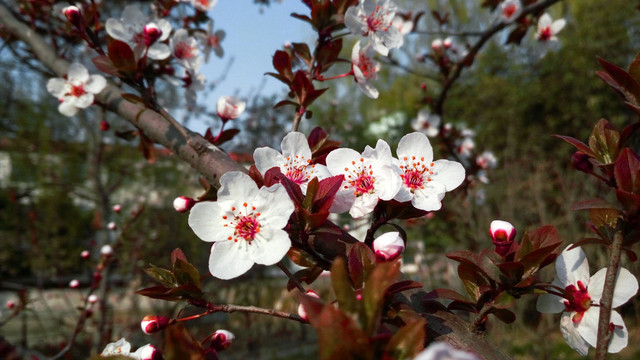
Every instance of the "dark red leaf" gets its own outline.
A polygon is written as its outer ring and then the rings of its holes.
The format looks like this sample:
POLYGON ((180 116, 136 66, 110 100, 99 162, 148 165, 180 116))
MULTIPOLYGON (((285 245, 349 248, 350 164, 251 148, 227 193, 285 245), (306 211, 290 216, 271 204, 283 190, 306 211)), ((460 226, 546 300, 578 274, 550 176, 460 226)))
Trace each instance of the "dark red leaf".
POLYGON ((111 61, 108 57, 104 55, 100 55, 93 58, 92 57, 92 62, 93 62, 97 69, 109 75, 116 76, 118 76, 118 71, 115 66, 111 63, 111 61))
POLYGON ((114 67, 119 71, 125 73, 129 73, 137 69, 137 65, 134 53, 127 43, 119 40, 112 40, 108 46, 108 57, 114 67))
POLYGON ((552 135, 563 140, 573 145, 579 150, 584 153, 592 157, 594 157, 595 156, 593 152, 589 147, 588 145, 572 137, 560 135, 552 135))
POLYGON ((640 94, 640 85, 636 82, 632 76, 623 69, 598 57, 598 60, 606 73, 608 74, 608 77, 604 77, 599 74, 602 79, 624 96, 626 100, 634 104, 639 104, 640 94))
POLYGON ((615 207, 604 200, 599 198, 596 198, 577 202, 571 206, 571 210, 575 211, 579 210, 594 209, 614 209, 615 207))
POLYGON ((640 158, 629 148, 623 148, 615 163, 614 173, 618 189, 635 194, 640 194, 640 158))
POLYGON ((233 128, 232 129, 228 129, 223 131, 213 144, 217 146, 221 145, 226 142, 232 140, 240 131, 239 129, 233 128))

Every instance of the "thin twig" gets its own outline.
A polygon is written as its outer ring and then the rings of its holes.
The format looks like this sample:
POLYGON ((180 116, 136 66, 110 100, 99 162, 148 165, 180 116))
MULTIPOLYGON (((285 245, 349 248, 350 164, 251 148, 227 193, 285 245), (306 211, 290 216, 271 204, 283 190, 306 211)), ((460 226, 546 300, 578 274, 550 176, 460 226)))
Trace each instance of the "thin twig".
POLYGON ((603 360, 607 358, 608 347, 613 333, 609 328, 612 309, 612 303, 615 287, 617 275, 619 270, 621 257, 623 236, 621 231, 617 231, 614 236, 611 246, 611 250, 609 258, 609 264, 606 271, 605 279, 602 296, 600 300, 600 308, 598 324, 598 332, 596 348, 596 360, 603 360))
POLYGON ((274 309, 269 309, 252 306, 243 306, 228 304, 226 305, 212 305, 212 310, 219 312, 224 312, 231 313, 236 312, 251 313, 255 313, 277 317, 283 318, 296 321, 303 323, 309 323, 298 315, 286 312, 278 311, 274 309))
POLYGON ((303 294, 306 293, 306 290, 302 285, 287 268, 283 263, 284 262, 280 261, 276 264, 296 286, 303 294))
POLYGON ((480 311, 476 316, 470 326, 472 332, 478 334, 484 332, 484 325, 486 322, 486 318, 490 312, 494 309, 493 305, 486 303, 480 311))

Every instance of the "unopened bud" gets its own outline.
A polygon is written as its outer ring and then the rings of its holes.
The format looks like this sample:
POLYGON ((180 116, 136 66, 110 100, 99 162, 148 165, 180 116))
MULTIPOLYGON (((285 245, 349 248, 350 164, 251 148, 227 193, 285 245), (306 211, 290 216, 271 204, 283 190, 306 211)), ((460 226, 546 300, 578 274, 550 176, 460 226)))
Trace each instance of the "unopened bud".
POLYGON ((110 230, 114 230, 118 227, 117 226, 115 222, 110 222, 107 224, 107 228, 110 230))
POLYGON ((112 249, 111 245, 104 245, 101 249, 100 251, 103 256, 108 257, 112 255, 113 253, 113 247, 112 249))
POLYGON ((219 351, 225 350, 229 348, 236 336, 228 330, 221 329, 214 332, 211 337, 211 347, 219 351))
POLYGON ((576 170, 590 174, 592 174, 594 169, 593 165, 590 160, 590 157, 586 154, 580 151, 576 151, 572 156, 572 165, 576 170))
POLYGON ((245 110, 246 103, 238 98, 233 96, 223 96, 218 99, 217 106, 217 114, 222 120, 224 122, 235 119, 245 110))
POLYGON ((149 344, 139 348, 136 352, 136 354, 140 357, 137 357, 141 360, 159 360, 163 359, 162 355, 160 350, 159 350, 154 346, 150 344, 149 344))
POLYGON ((182 196, 175 198, 173 202, 173 206, 176 211, 183 213, 189 211, 195 204, 195 200, 191 198, 183 196, 182 196))
POLYGON ((102 279, 102 275, 99 271, 95 271, 93 274, 93 285, 94 287, 98 285, 102 279))
POLYGON ((69 282, 69 286, 70 288, 74 288, 74 289, 79 287, 80 284, 78 280, 76 279, 74 279, 69 282))
POLYGON ((169 323, 169 318, 164 317, 160 316, 151 315, 147 315, 142 319, 141 323, 141 327, 142 331, 146 334, 151 334, 159 331, 164 329, 169 323))
MULTIPOLYGON (((307 320, 308 320, 308 316, 303 304, 299 304, 297 311, 298 314, 302 319, 307 320)), ((307 297, 308 296, 316 298, 319 298, 318 294, 315 292, 311 290, 307 290, 306 293, 307 297)))
POLYGON ((122 209, 121 205, 117 204, 112 207, 112 208, 114 212, 119 213, 120 213, 121 209, 122 209))
POLYGON ((74 6, 68 6, 63 9, 63 13, 70 23, 79 28, 83 26, 84 24, 84 19, 81 11, 78 7, 74 6))
POLYGON ((97 303, 98 299, 98 296, 94 294, 90 295, 89 296, 87 299, 88 303, 93 304, 97 303))
POLYGON ((156 24, 152 22, 144 26, 143 32, 145 45, 148 47, 155 43, 162 35, 162 31, 156 24))
POLYGON ((491 222, 489 232, 492 238, 496 253, 502 256, 506 255, 511 247, 516 235, 516 231, 512 224, 508 222, 500 220, 495 220, 491 222))
POLYGON ((106 121, 104 120, 100 122, 100 130, 104 132, 108 131, 110 128, 110 124, 106 121))
POLYGON ((443 42, 440 38, 436 38, 438 39, 433 40, 431 44, 431 46, 432 50, 437 51, 438 51, 442 50, 443 42))
POLYGON ((90 256, 90 252, 87 250, 83 250, 80 255, 82 259, 88 259, 90 256))
POLYGON ((14 309, 16 306, 16 305, 15 301, 11 300, 8 300, 6 303, 6 308, 10 310, 14 309))
POLYGON ((447 39, 446 37, 442 43, 445 49, 449 49, 452 45, 452 43, 453 43, 451 38, 447 37, 447 39))
POLYGON ((373 242, 373 249, 376 255, 376 258, 380 261, 389 261, 394 260, 400 256, 405 249, 405 245, 403 239, 399 236, 399 232, 388 232, 376 238, 373 242))

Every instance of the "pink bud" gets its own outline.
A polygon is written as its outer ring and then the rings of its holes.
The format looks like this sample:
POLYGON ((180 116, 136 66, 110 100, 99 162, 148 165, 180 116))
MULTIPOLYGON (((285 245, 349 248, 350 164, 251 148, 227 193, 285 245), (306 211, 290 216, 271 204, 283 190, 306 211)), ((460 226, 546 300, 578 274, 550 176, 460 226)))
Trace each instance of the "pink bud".
POLYGON ((138 354, 140 360, 159 360, 163 359, 161 352, 154 346, 150 344, 149 344, 139 348, 136 352, 136 354, 138 354))
POLYGON ((188 197, 182 196, 181 196, 174 199, 173 204, 174 209, 179 212, 182 213, 189 211, 195 204, 196 203, 194 199, 188 197))
POLYGON ((101 249, 100 251, 103 256, 108 257, 112 255, 113 253, 113 248, 109 245, 104 245, 101 249))
POLYGON ((449 49, 452 45, 452 39, 448 37, 447 38, 446 37, 442 43, 445 49, 449 49))
POLYGON ((87 300, 90 304, 94 304, 97 303, 98 299, 98 296, 94 294, 90 295, 87 299, 87 300))
POLYGON ((143 32, 144 34, 144 41, 146 46, 148 47, 155 43, 162 35, 162 31, 156 24, 152 22, 144 26, 143 32))
POLYGON ((160 316, 148 315, 142 319, 141 323, 141 327, 142 331, 146 334, 151 334, 159 331, 164 329, 169 323, 169 318, 164 317, 160 316))
POLYGON ((15 301, 11 300, 8 300, 6 303, 7 310, 8 309, 14 309, 16 305, 15 301))
MULTIPOLYGON (((303 304, 299 304, 297 311, 298 314, 302 319, 307 320, 308 320, 308 316, 303 304)), ((307 297, 308 296, 316 298, 319 298, 318 294, 315 292, 311 290, 307 290, 306 293, 307 297)))
POLYGON ((379 261, 390 261, 395 259, 399 257, 405 248, 404 240, 399 236, 399 232, 388 232, 376 238, 373 242, 373 249, 379 261))
POLYGON ((104 120, 100 122, 100 130, 104 132, 108 131, 110 128, 110 124, 106 121, 104 120))
POLYGON ((238 98, 233 96, 223 96, 218 99, 217 106, 217 114, 222 120, 224 122, 235 119, 245 110, 246 103, 238 98))
POLYGON ((516 235, 516 231, 512 224, 508 222, 500 220, 495 220, 491 222, 489 232, 492 238, 493 243, 495 246, 495 251, 502 256, 506 255, 511 247, 516 235))
POLYGON ((236 336, 228 330, 221 329, 214 332, 211 337, 211 347, 219 351, 225 350, 229 348, 236 336))
POLYGON ((82 27, 84 22, 84 21, 81 10, 77 7, 75 6, 68 6, 63 9, 63 13, 70 23, 77 27, 82 27))
POLYGON ((107 228, 110 230, 114 230, 118 227, 117 226, 115 222, 110 222, 107 224, 107 228))
POLYGON ((439 51, 441 50, 443 45, 443 41, 439 38, 433 40, 431 44, 431 48, 435 51, 439 51))
POLYGON ((95 287, 99 284, 102 279, 102 275, 99 271, 95 271, 93 274, 93 287, 95 287))
POLYGON ((76 279, 74 279, 70 281, 69 286, 71 288, 78 288, 80 284, 78 280, 76 279))
POLYGON ((80 255, 82 259, 88 259, 90 256, 90 252, 87 250, 83 250, 80 255))
POLYGON ((114 212, 119 213, 120 213, 121 209, 122 209, 121 205, 117 204, 115 205, 114 205, 112 209, 113 209, 114 212))

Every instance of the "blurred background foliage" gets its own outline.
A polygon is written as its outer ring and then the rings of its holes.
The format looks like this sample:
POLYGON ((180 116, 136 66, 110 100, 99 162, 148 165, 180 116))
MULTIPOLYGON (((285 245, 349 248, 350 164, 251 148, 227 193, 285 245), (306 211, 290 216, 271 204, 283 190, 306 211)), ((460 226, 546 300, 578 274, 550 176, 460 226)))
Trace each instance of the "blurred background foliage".
MULTIPOLYGON (((179 246, 202 272, 206 272, 209 245, 201 242, 186 225, 186 215, 173 211, 170 200, 179 195, 197 196, 197 174, 170 153, 159 149, 154 165, 142 158, 136 142, 115 137, 115 131, 133 130, 122 121, 93 108, 70 120, 58 114, 55 102, 45 91, 46 76, 42 76, 37 64, 22 60, 19 50, 0 52, 0 219, 0 297, 5 300, 24 285, 34 293, 46 288, 65 288, 71 278, 90 278, 92 262, 80 259, 81 250, 91 250, 95 259, 101 244, 113 242, 119 233, 123 242, 113 271, 122 286, 114 299, 129 298, 130 308, 112 312, 113 339, 136 333, 139 319, 144 315, 133 292, 151 281, 141 270, 150 263, 167 266, 170 251, 179 246), (120 225, 117 232, 105 230, 109 220, 120 225), (100 121, 107 120, 112 130, 101 132, 100 121), (110 210, 115 203, 124 206, 119 215, 110 210)), ((619 128, 635 120, 617 95, 595 76, 598 56, 626 68, 640 48, 640 16, 636 2, 625 0, 567 0, 554 7, 552 16, 566 18, 568 24, 559 36, 562 46, 542 56, 529 31, 521 46, 505 45, 506 33, 494 37, 455 84, 445 105, 444 121, 467 126, 476 131, 476 149, 493 151, 500 162, 489 174, 490 183, 470 185, 445 196, 444 208, 432 217, 405 222, 411 244, 404 256, 406 263, 418 263, 418 270, 411 275, 427 287, 460 287, 443 254, 447 251, 491 247, 487 229, 491 219, 512 221, 520 233, 547 223, 557 226, 566 245, 586 236, 586 214, 569 211, 572 203, 606 192, 593 181, 570 167, 572 147, 551 134, 569 135, 585 141, 598 119, 605 117, 619 128)), ((365 98, 353 84, 341 81, 326 84, 332 87, 312 108, 313 116, 301 124, 304 133, 320 125, 334 138, 359 151, 383 137, 394 148, 401 136, 412 131, 410 123, 419 110, 430 107, 424 97, 438 96, 439 82, 427 77, 421 77, 385 63, 377 83, 381 96, 376 100, 365 98)), ((209 317, 194 324, 196 331, 203 334, 224 326, 235 332, 239 343, 231 348, 230 358, 259 354, 263 358, 296 358, 314 353, 312 329, 257 315, 231 314, 209 317), (301 353, 278 354, 273 348, 294 342, 301 353)), ((557 319, 535 313, 535 297, 518 302, 518 321, 513 325, 493 324, 488 334, 516 359, 580 359, 561 339, 557 319)), ((291 109, 272 110, 273 104, 287 96, 283 86, 283 94, 250 98, 248 112, 236 126, 244 130, 238 138, 222 147, 230 152, 251 154, 257 146, 277 146, 290 127, 291 109)), ((295 297, 282 291, 282 279, 273 279, 265 268, 257 267, 239 282, 210 281, 211 290, 218 301, 295 311, 295 297)), ((480 29, 492 18, 479 12, 479 0, 429 2, 432 9, 445 9, 445 2, 463 30, 480 29)), ((392 54, 400 63, 419 72, 437 74, 426 63, 417 61, 415 55, 427 52, 436 35, 410 34, 404 47, 392 54)), ((637 299, 622 308, 632 339, 640 337, 639 305, 637 299)), ((74 323, 68 321, 35 347, 46 353, 69 334, 74 323)), ((588 248, 593 272, 604 264, 605 252, 588 248)), ((613 360, 640 358, 640 347, 633 343, 613 360)), ((0 327, 0 335, 18 342, 17 323, 0 327)), ((437 30, 434 20, 427 13, 416 26, 421 30, 437 30)), ((397 1, 403 9, 424 9, 424 0, 397 1)), ((149 305, 158 312, 174 313, 179 309, 153 300, 149 305)), ((175 92, 167 88, 164 101, 176 112, 175 92)), ((434 139, 435 159, 447 157, 445 149, 434 139)), ((350 58, 351 47, 346 40, 342 57, 350 58)), ((37 328, 38 315, 30 315, 29 326, 37 328)), ((637 264, 623 264, 635 274, 640 272, 637 264)), ((320 292, 327 291, 325 281, 319 281, 320 292)), ((80 343, 91 346, 90 335, 80 343)), ((142 344, 150 341, 134 336, 142 344)), ((211 104, 216 99, 200 99, 211 104)), ((73 305, 65 310, 73 314, 73 305)), ((461 45, 465 39, 454 38, 461 45)))

